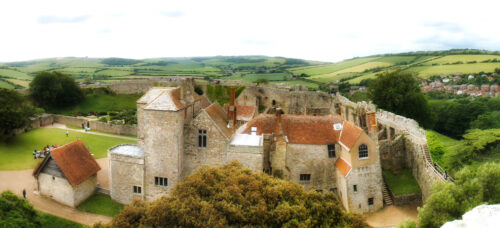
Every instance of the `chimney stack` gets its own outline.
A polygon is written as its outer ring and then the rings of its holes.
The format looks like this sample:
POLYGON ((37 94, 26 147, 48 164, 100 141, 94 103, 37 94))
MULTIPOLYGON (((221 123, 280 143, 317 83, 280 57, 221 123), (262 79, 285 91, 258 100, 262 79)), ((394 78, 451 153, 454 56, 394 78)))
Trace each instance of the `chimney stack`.
POLYGON ((366 114, 366 121, 367 125, 368 133, 369 136, 375 139, 378 139, 378 129, 376 116, 376 112, 369 112, 367 113, 366 114))
POLYGON ((230 124, 233 131, 233 133, 236 129, 236 125, 237 117, 235 100, 236 95, 235 88, 233 87, 231 87, 231 94, 230 103, 228 111, 228 118, 229 124, 230 124))
POLYGON ((282 115, 281 110, 282 112, 281 108, 276 108, 276 129, 275 133, 277 137, 278 136, 281 134, 281 113, 282 115))

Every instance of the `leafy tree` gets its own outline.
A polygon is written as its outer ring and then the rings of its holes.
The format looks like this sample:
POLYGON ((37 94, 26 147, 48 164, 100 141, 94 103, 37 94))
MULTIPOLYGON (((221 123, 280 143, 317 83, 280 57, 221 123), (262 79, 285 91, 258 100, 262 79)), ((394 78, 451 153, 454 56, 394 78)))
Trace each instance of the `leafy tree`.
POLYGON ((39 72, 30 84, 30 90, 32 98, 41 106, 47 108, 52 108, 65 107, 76 104, 84 100, 84 94, 78 85, 73 78, 68 75, 57 72, 39 72))
POLYGON ((237 227, 367 227, 360 215, 345 212, 333 193, 320 194, 313 191, 305 192, 302 187, 295 183, 278 179, 263 173, 254 173, 248 169, 244 169, 240 163, 235 162, 218 168, 210 168, 205 166, 189 177, 182 183, 177 184, 170 195, 149 203, 140 201, 135 201, 128 206, 107 225, 98 224, 94 227, 237 227))
POLYGON ((427 100, 422 92, 421 92, 417 78, 413 73, 397 70, 389 72, 389 71, 377 75, 377 78, 371 82, 368 90, 370 98, 378 107, 388 111, 390 111, 400 115, 417 120, 421 124, 426 127, 432 126, 432 121, 430 109, 427 103, 427 100))
POLYGON ((14 129, 21 128, 25 126, 29 123, 29 118, 35 115, 35 114, 43 112, 43 110, 37 109, 29 104, 23 96, 15 90, 11 90, 0 88, 0 135, 9 136, 14 129))
POLYGON ((496 111, 494 112, 490 112, 483 114, 479 115, 477 119, 471 122, 470 127, 474 129, 483 129, 500 128, 500 111, 496 111))
POLYGON ((270 82, 268 80, 264 78, 261 78, 254 81, 254 83, 258 84, 256 85, 263 84, 267 84, 270 82))
POLYGON ((466 212, 483 203, 494 204, 500 203, 500 172, 500 163, 485 163, 476 169, 469 166, 464 168, 456 175, 455 184, 449 182, 436 184, 433 188, 431 195, 423 207, 419 208, 418 219, 418 223, 419 227, 439 227, 448 221, 460 218, 466 212))
POLYGON ((10 191, 5 191, 0 196, 0 227, 41 227, 41 224, 38 215, 32 205, 26 200, 18 197, 10 191))

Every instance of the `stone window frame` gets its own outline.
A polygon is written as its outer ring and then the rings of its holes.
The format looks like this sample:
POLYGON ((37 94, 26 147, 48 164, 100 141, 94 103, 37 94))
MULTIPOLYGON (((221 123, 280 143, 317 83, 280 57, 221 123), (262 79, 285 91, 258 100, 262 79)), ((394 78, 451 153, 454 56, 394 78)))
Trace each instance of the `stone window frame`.
POLYGON ((302 182, 310 182, 311 180, 311 174, 299 174, 299 181, 302 182))
POLYGON ((363 159, 368 159, 369 157, 369 153, 368 146, 365 144, 361 144, 358 148, 358 159, 362 160, 363 159), (366 157, 365 155, 366 153, 366 157))
POLYGON ((164 177, 155 177, 155 186, 169 187, 168 186, 168 178, 164 177))
POLYGON ((371 197, 369 198, 368 199, 368 206, 373 206, 374 204, 374 199, 375 198, 371 197))
POLYGON ((198 148, 207 148, 207 130, 203 129, 198 129, 198 148))
POLYGON ((328 144, 327 147, 328 154, 328 158, 335 158, 336 156, 336 149, 335 144, 328 144))
POLYGON ((353 192, 357 192, 357 184, 356 184, 354 185, 353 186, 353 192))
POLYGON ((142 187, 140 186, 133 186, 133 193, 136 194, 142 194, 142 187))

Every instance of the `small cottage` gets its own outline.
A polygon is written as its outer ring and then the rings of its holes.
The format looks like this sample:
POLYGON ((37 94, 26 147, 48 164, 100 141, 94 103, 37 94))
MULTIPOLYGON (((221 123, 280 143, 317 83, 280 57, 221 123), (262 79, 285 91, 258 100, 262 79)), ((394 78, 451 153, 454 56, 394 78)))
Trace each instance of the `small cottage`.
POLYGON ((91 196, 95 191, 97 183, 97 172, 101 169, 95 160, 82 142, 79 140, 54 149, 42 162, 40 162, 34 170, 33 174, 36 180, 36 189, 41 195, 49 197, 63 204, 73 207, 77 206, 91 196))

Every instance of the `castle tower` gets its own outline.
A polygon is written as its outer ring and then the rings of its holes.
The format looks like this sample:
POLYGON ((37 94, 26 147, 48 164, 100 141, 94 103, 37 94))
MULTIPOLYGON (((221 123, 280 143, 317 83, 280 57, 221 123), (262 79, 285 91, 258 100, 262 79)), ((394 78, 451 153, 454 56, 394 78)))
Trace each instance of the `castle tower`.
POLYGON ((154 88, 147 92, 138 102, 138 133, 140 144, 144 149, 144 179, 142 194, 144 200, 149 201, 153 200, 169 193, 173 187, 181 180, 184 140, 184 123, 189 120, 186 114, 189 109, 192 109, 191 105, 194 100, 192 84, 189 80, 181 80, 181 87, 175 88, 170 87, 158 88, 154 88))

